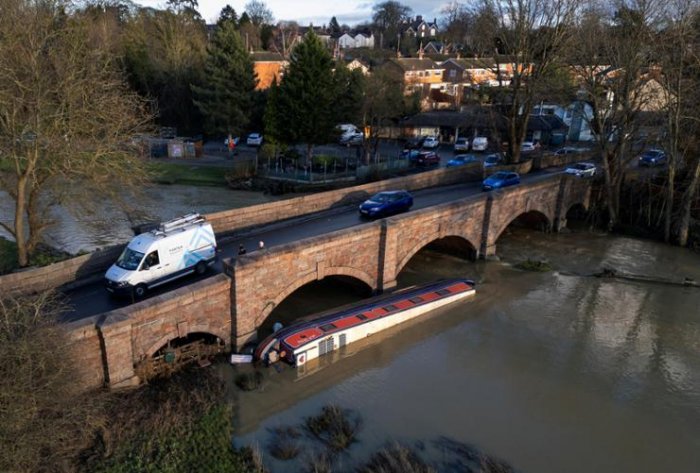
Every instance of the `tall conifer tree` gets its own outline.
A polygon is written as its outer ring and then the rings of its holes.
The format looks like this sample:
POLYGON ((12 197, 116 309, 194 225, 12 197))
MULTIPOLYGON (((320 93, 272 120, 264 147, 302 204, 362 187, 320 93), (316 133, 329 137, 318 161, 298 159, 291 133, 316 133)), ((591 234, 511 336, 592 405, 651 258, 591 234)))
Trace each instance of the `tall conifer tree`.
POLYGON ((200 110, 205 120, 204 127, 206 132, 212 134, 227 134, 238 135, 244 130, 249 120, 249 111, 252 104, 252 97, 256 82, 252 61, 242 42, 233 22, 226 21, 218 27, 209 47, 205 68, 205 80, 201 86, 192 86, 195 93, 195 103, 200 110))

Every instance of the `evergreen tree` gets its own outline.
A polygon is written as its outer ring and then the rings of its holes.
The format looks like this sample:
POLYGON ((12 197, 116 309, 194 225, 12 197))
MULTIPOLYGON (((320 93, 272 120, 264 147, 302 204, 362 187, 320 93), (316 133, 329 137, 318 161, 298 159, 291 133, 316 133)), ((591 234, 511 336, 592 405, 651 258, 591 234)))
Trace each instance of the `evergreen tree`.
POLYGON ((224 22, 231 22, 235 26, 237 26, 238 18, 237 14, 234 8, 227 4, 221 11, 219 18, 217 22, 217 27, 221 27, 224 22))
POLYGON ((336 36, 340 36, 341 31, 342 31, 340 26, 335 16, 333 16, 330 21, 328 26, 331 36, 336 37, 336 36))
POLYGON ((335 93, 335 103, 333 109, 335 110, 336 120, 339 123, 356 123, 359 119, 360 112, 363 96, 363 89, 364 77, 359 69, 350 71, 342 62, 337 62, 334 75, 335 93))
POLYGON ((248 113, 252 104, 252 98, 256 81, 252 62, 232 22, 225 22, 217 30, 208 49, 208 55, 205 66, 205 79, 202 86, 192 86, 195 93, 195 104, 200 110, 205 120, 205 131, 210 134, 240 134, 248 123, 248 113))
POLYGON ((274 123, 269 128, 277 140, 287 144, 307 143, 307 165, 311 161, 314 145, 323 144, 331 141, 335 133, 336 117, 334 107, 336 100, 336 89, 332 70, 333 64, 330 55, 314 32, 310 30, 302 42, 297 45, 292 52, 288 69, 283 78, 277 91, 271 92, 268 103, 272 108, 266 118, 271 115, 275 117, 274 122, 278 122, 282 116, 284 127, 274 123))
POLYGON ((244 11, 241 16, 239 21, 239 25, 242 26, 246 24, 250 24, 251 22, 251 20, 247 12, 244 11))

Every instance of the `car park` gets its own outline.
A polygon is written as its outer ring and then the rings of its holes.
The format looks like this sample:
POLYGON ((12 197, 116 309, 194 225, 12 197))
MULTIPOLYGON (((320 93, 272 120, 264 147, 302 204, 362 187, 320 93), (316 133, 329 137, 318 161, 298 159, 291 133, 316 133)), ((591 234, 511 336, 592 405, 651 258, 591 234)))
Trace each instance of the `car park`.
POLYGON ((252 133, 248 135, 246 142, 247 146, 261 146, 262 144, 263 139, 263 135, 259 133, 252 133))
POLYGON ((416 156, 415 163, 420 166, 425 166, 438 165, 440 162, 440 158, 438 154, 433 151, 422 151, 416 156))
POLYGON ((509 186, 515 185, 520 183, 520 178, 518 174, 514 172, 503 171, 499 171, 485 179, 482 184, 482 191, 488 191, 503 188, 509 186))
POLYGON ((473 139, 471 149, 472 147, 472 151, 485 151, 488 147, 488 138, 486 137, 480 137, 478 136, 473 139))
POLYGON ((359 212, 361 217, 376 218, 392 215, 409 210, 413 204, 413 197, 408 191, 402 190, 386 191, 376 194, 364 202, 359 207, 359 212))
POLYGON ((492 154, 488 155, 485 157, 483 166, 486 168, 496 166, 502 164, 504 160, 502 155, 495 153, 497 154, 492 154))
POLYGON ((437 137, 435 136, 427 136, 424 140, 422 146, 423 148, 428 149, 435 149, 439 147, 439 141, 437 137))
POLYGON ((452 167, 459 166, 472 163, 476 163, 480 162, 476 156, 472 154, 461 154, 456 156, 447 162, 446 167, 452 167))
POLYGON ((465 137, 458 137, 455 142, 454 145, 454 150, 455 152, 464 151, 468 151, 470 146, 469 139, 465 137))
POLYGON ((592 177, 596 175, 597 169, 595 164, 586 162, 578 163, 572 165, 565 170, 565 173, 579 177, 592 177))
POLYGON ((652 167, 661 166, 666 164, 667 158, 666 153, 662 150, 656 149, 652 149, 644 152, 638 159, 638 163, 640 167, 645 166, 652 167))

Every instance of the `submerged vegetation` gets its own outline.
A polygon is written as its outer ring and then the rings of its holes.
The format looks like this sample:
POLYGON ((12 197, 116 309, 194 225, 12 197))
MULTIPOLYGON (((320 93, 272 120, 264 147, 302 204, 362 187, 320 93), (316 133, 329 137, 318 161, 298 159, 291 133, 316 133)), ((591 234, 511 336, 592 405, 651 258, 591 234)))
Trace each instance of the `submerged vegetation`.
POLYGON ((540 260, 532 260, 528 258, 527 260, 517 263, 514 267, 518 269, 526 271, 539 272, 548 272, 552 270, 551 266, 548 262, 540 260))

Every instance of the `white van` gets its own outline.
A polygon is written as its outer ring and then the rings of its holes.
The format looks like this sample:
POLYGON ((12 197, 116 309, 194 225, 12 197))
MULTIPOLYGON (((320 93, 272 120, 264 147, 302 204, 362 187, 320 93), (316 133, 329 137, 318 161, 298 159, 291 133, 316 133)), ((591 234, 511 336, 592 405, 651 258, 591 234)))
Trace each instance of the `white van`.
POLYGON ((148 290, 182 276, 192 273, 202 274, 216 261, 216 240, 211 224, 198 214, 194 213, 162 223, 154 230, 138 235, 131 240, 118 259, 105 274, 107 292, 118 295, 132 295, 137 298, 143 297, 148 290))
POLYGON ((486 137, 482 137, 478 136, 473 139, 472 144, 472 151, 485 151, 488 147, 488 138, 486 137))
POLYGON ((359 142, 361 142, 364 137, 364 133, 358 129, 355 125, 351 124, 341 124, 336 126, 340 133, 339 140, 339 144, 353 144, 359 142))

